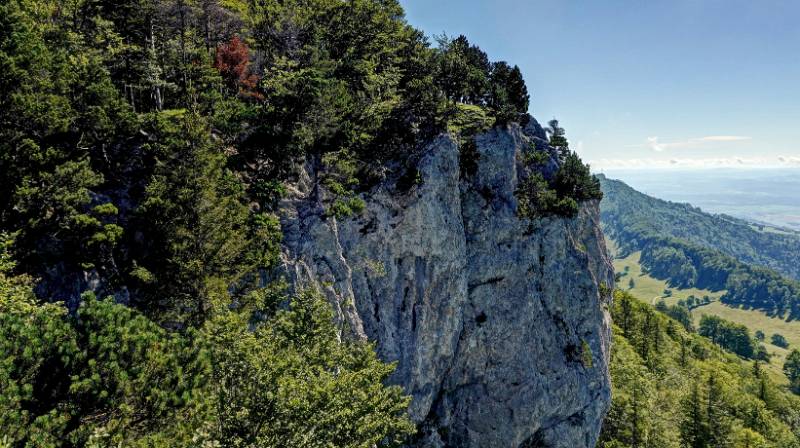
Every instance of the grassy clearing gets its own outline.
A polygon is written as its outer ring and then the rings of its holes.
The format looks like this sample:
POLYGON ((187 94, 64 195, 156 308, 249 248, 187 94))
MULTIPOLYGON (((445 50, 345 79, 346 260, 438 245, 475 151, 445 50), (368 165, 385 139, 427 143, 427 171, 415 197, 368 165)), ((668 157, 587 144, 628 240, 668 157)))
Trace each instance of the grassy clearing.
POLYGON ((772 358, 770 364, 764 367, 773 380, 780 384, 789 384, 782 371, 784 360, 792 348, 800 348, 800 321, 789 321, 769 316, 761 311, 737 308, 726 305, 718 301, 725 291, 715 292, 693 288, 685 289, 670 288, 665 281, 656 279, 642 272, 639 262, 640 253, 636 252, 624 258, 616 258, 616 246, 610 241, 608 247, 612 255, 615 272, 623 273, 617 287, 628 291, 635 296, 652 304, 662 299, 668 304, 674 304, 693 295, 698 298, 708 295, 713 301, 709 304, 696 308, 692 311, 696 326, 704 315, 715 315, 727 320, 745 325, 754 333, 760 329, 766 336, 765 345, 772 358), (790 344, 789 350, 772 345, 769 340, 773 333, 781 333, 790 344), (673 294, 669 297, 665 297, 664 289, 670 289, 673 294), (629 282, 633 278, 635 287, 629 289, 629 282))
POLYGON ((642 272, 639 262, 640 256, 640 252, 636 252, 624 258, 615 258, 613 261, 615 272, 621 273, 621 277, 617 287, 628 291, 635 296, 654 304, 660 299, 664 299, 667 304, 675 304, 680 300, 684 300, 693 295, 699 299, 707 295, 713 300, 717 300, 724 294, 724 290, 715 292, 694 288, 680 289, 672 288, 664 281, 656 279, 642 272), (673 293, 670 297, 666 297, 665 290, 669 290, 673 293), (630 288, 630 280, 634 281, 634 287, 630 288))
POLYGON ((768 370, 783 383, 788 382, 782 373, 782 367, 786 357, 792 348, 800 348, 800 322, 796 321, 789 322, 779 318, 771 317, 759 311, 736 308, 717 302, 694 309, 692 314, 697 324, 703 315, 715 315, 747 326, 753 333, 758 330, 762 331, 766 336, 765 346, 772 357, 768 370), (786 338, 790 345, 788 350, 770 344, 769 340, 773 333, 780 333, 786 338))

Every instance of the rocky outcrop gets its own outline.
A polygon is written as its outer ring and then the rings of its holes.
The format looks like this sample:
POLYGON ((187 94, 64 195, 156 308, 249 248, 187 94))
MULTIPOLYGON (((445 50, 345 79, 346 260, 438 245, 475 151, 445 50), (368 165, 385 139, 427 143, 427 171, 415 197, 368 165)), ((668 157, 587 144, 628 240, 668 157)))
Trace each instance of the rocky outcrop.
POLYGON ((319 200, 314 170, 308 167, 282 209, 285 273, 297 288, 313 287, 327 294, 348 334, 374 340, 381 359, 398 362, 392 380, 413 396, 410 414, 420 429, 415 446, 441 447, 593 447, 611 396, 608 371, 610 324, 606 307, 613 279, 598 221, 598 203, 585 203, 574 219, 547 218, 533 222, 517 218, 515 190, 520 178, 527 175, 521 156, 533 143, 546 152, 535 126, 516 127, 496 128, 475 138, 479 155, 476 172, 462 176, 459 166, 459 145, 450 136, 442 136, 428 146, 417 165, 421 181, 407 191, 400 191, 389 181, 365 195, 366 209, 360 216, 342 220, 326 217, 319 200))

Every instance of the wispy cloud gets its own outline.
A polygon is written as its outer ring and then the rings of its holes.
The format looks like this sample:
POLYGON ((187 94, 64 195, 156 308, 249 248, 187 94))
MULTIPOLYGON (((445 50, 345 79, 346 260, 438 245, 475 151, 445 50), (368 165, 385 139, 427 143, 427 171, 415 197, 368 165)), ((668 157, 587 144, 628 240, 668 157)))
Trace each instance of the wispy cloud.
POLYGON ((737 167, 748 168, 768 168, 791 167, 800 167, 800 156, 777 156, 775 157, 731 157, 709 158, 672 158, 664 159, 644 158, 622 159, 604 159, 592 160, 588 162, 594 171, 609 169, 657 169, 680 168, 690 169, 713 168, 733 168, 737 167))
POLYGON ((792 166, 800 166, 800 156, 779 156, 778 159, 781 163, 792 166))
POLYGON ((738 142, 752 140, 752 137, 746 136, 724 135, 715 135, 713 136, 708 136, 695 138, 691 138, 684 140, 668 142, 663 142, 656 136, 647 138, 646 142, 642 144, 628 145, 628 147, 645 147, 657 152, 661 152, 672 149, 689 148, 696 148, 704 145, 716 143, 725 143, 738 142))

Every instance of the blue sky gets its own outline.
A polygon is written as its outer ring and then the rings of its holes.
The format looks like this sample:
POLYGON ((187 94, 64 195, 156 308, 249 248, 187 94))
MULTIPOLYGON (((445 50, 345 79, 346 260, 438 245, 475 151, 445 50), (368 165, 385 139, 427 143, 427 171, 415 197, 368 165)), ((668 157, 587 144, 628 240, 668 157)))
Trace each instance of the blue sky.
POLYGON ((800 1, 758 0, 580 1, 558 0, 401 0, 410 23, 431 35, 445 33, 454 36, 464 34, 496 60, 506 60, 521 67, 532 95, 531 112, 542 122, 556 116, 565 127, 572 146, 596 168, 631 167, 800 166, 800 1))

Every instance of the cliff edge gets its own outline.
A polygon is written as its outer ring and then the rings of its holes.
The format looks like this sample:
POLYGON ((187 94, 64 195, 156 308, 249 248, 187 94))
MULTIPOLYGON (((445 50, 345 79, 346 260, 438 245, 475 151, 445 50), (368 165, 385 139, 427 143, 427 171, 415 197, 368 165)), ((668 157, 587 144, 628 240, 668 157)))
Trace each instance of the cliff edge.
POLYGON ((614 277, 599 224, 598 202, 583 202, 575 218, 549 217, 532 221, 518 217, 515 192, 520 179, 529 174, 522 161, 524 152, 535 144, 537 150, 549 152, 541 128, 533 120, 524 128, 514 124, 496 128, 475 137, 477 166, 468 176, 460 166, 458 140, 446 134, 427 145, 417 165, 417 183, 405 190, 388 181, 362 196, 367 206, 359 216, 342 219, 327 216, 321 203, 317 174, 309 164, 282 205, 284 272, 296 288, 312 287, 323 292, 333 305, 345 334, 374 341, 380 358, 398 363, 392 380, 414 397, 409 413, 420 428, 415 447, 594 447, 611 396, 608 367, 610 348, 610 321, 607 308, 614 277))

